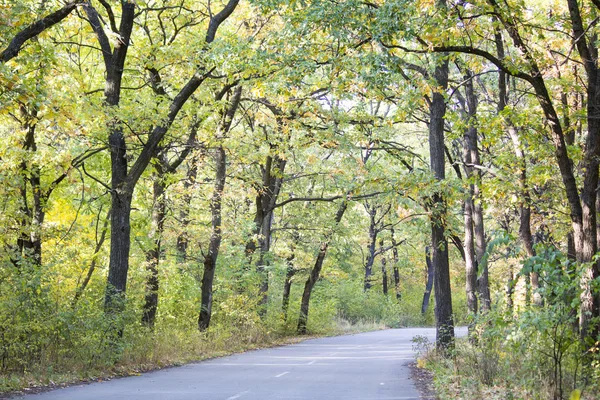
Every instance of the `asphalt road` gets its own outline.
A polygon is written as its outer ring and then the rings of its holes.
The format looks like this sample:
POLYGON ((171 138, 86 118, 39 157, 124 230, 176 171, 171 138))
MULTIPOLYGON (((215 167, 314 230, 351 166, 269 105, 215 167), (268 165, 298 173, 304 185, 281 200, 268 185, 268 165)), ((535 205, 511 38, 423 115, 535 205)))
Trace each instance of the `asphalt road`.
POLYGON ((365 400, 399 400, 420 399, 419 393, 411 380, 408 365, 416 357, 411 339, 418 335, 427 337, 433 342, 435 331, 431 328, 409 328, 379 331, 353 335, 309 340, 293 345, 249 352, 148 373, 137 376, 71 387, 18 398, 30 400, 119 400, 318 400, 322 399, 365 400))

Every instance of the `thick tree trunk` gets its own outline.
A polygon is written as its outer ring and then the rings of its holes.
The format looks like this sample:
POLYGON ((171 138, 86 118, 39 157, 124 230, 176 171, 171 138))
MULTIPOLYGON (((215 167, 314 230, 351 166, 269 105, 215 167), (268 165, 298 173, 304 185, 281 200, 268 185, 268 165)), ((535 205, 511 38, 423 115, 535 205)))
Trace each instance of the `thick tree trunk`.
POLYGON ((425 289, 422 301, 421 314, 424 315, 427 311, 429 306, 430 298, 434 283, 434 279, 435 271, 434 266, 431 259, 431 255, 430 248, 427 246, 425 250, 426 270, 427 276, 425 289))
MULTIPOLYGON (((587 78, 587 119, 588 131, 580 170, 586 171, 583 181, 583 188, 580 193, 573 169, 573 164, 568 151, 563 127, 545 83, 544 77, 533 55, 525 44, 518 27, 513 20, 502 18, 502 12, 497 13, 515 46, 523 51, 523 56, 529 65, 529 73, 523 76, 532 86, 550 128, 555 149, 556 162, 559 168, 570 210, 577 261, 588 264, 581 280, 580 333, 583 339, 589 335, 589 323, 598 316, 600 309, 599 304, 600 294, 592 292, 592 283, 599 274, 597 263, 591 263, 597 247, 596 238, 596 215, 595 204, 598 179, 598 160, 600 154, 600 75, 597 65, 597 48, 595 38, 589 38, 583 23, 577 0, 567 0, 573 34, 576 39, 575 45, 585 67, 587 78)), ((496 11, 500 11, 496 2, 489 2, 496 11)))
POLYGON ((213 284, 218 254, 222 236, 221 223, 222 225, 222 217, 221 213, 223 192, 226 178, 226 155, 222 145, 216 149, 215 156, 216 172, 215 185, 210 206, 212 218, 212 229, 208 251, 204 260, 204 267, 201 290, 201 308, 198 319, 198 327, 200 331, 205 331, 209 326, 212 313, 213 291, 213 284))
MULTIPOLYGON (((125 295, 129 265, 130 237, 130 218, 133 189, 126 184, 128 169, 126 154, 127 147, 120 122, 114 119, 107 122, 109 134, 109 147, 111 155, 111 198, 112 202, 109 269, 105 297, 105 311, 110 314, 120 311, 124 308, 125 295)), ((121 20, 119 30, 120 44, 111 52, 110 45, 95 11, 88 3, 85 7, 91 24, 97 35, 99 44, 102 48, 106 71, 106 77, 104 94, 106 105, 110 108, 117 108, 120 101, 122 77, 135 15, 135 3, 123 2, 121 20)), ((123 328, 118 327, 117 331, 120 337, 123 328)))
MULTIPOLYGON (((473 216, 474 212, 474 191, 473 174, 474 170, 472 157, 473 135, 478 133, 475 133, 470 125, 465 132, 463 139, 463 158, 465 175, 468 183, 467 192, 463 201, 464 229, 464 242, 463 244, 465 265, 466 279, 465 285, 467 301, 467 308, 470 313, 474 315, 478 313, 477 280, 477 262, 475 250, 475 242, 473 216)), ((468 119, 476 117, 470 113, 470 109, 465 106, 468 119)), ((467 82, 471 82, 472 76, 466 76, 467 82)), ((472 120, 468 122, 472 125, 472 120)))
MULTIPOLYGON (((434 285, 436 304, 436 344, 439 349, 446 349, 452 347, 454 340, 454 324, 453 320, 448 252, 448 245, 445 233, 445 222, 447 218, 446 205, 442 193, 436 193, 431 198, 431 217, 432 261, 435 270, 434 285)), ((433 92, 430 107, 429 140, 430 158, 431 169, 436 179, 440 181, 445 179, 444 127, 446 107, 444 95, 440 91, 446 90, 448 83, 448 59, 443 56, 437 58, 437 65, 434 72, 434 76, 439 88, 433 92)), ((445 8, 445 3, 437 3, 445 8)))
MULTIPOLYGON (((261 278, 259 289, 261 296, 260 305, 266 305, 268 298, 269 276, 264 264, 266 254, 270 251, 271 241, 271 232, 273 220, 273 210, 280 192, 283 181, 283 175, 287 161, 278 157, 266 156, 265 164, 262 168, 263 176, 261 191, 257 194, 256 203, 255 227, 258 238, 258 242, 260 254, 257 264, 257 270, 261 278)), ((247 254, 251 256, 255 250, 256 246, 253 240, 246 247, 247 254)))
POLYGON ((142 322, 146 327, 154 328, 158 304, 158 300, 159 282, 158 271, 160 260, 162 256, 162 251, 161 247, 164 228, 164 222, 166 215, 166 201, 165 194, 166 188, 164 180, 164 173, 159 165, 153 186, 153 199, 151 229, 150 236, 151 244, 151 248, 146 251, 146 272, 147 270, 145 301, 143 308, 142 322))
MULTIPOLYGON (((129 265, 130 237, 130 220, 132 193, 124 185, 127 174, 127 164, 125 150, 125 141, 121 132, 118 130, 111 135, 109 141, 111 153, 112 188, 111 195, 112 205, 110 238, 111 240, 109 266, 105 300, 105 311, 111 314, 122 310, 124 305, 129 265)), ((123 330, 119 329, 119 335, 123 330)))
POLYGON ((468 127, 465 136, 465 144, 469 153, 470 169, 468 172, 468 177, 474 180, 471 186, 472 198, 470 206, 472 216, 473 232, 475 245, 476 265, 482 270, 478 270, 477 288, 480 298, 480 308, 482 312, 489 311, 491 303, 489 284, 489 274, 487 264, 482 262, 486 249, 485 233, 483 215, 483 204, 481 192, 482 175, 481 170, 477 168, 481 163, 478 145, 478 133, 476 124, 478 103, 478 99, 474 91, 473 76, 472 72, 467 70, 465 86, 466 91, 468 127))
MULTIPOLYGON (((19 256, 26 258, 33 267, 37 269, 42 266, 42 238, 41 231, 45 216, 45 207, 49 197, 50 192, 44 192, 41 185, 41 172, 39 167, 35 161, 31 161, 32 166, 25 160, 20 164, 21 181, 22 181, 20 190, 21 198, 21 214, 20 219, 21 231, 17 240, 17 247, 19 256), (28 198, 31 193, 31 200, 28 198), (28 183, 30 187, 28 191, 28 183)), ((37 110, 33 110, 30 114, 22 106, 22 112, 26 121, 23 127, 25 131, 25 139, 22 147, 32 160, 34 159, 33 155, 37 152, 37 145, 35 136, 36 126, 37 110)), ((16 267, 21 265, 15 262, 16 267)))
POLYGON ((334 221, 334 225, 321 244, 319 250, 315 263, 305 284, 301 302, 300 312, 297 330, 299 334, 305 334, 307 331, 307 325, 310 301, 310 299, 314 286, 319 279, 324 260, 326 256, 329 245, 334 233, 334 230, 341 221, 348 205, 347 200, 343 200, 339 207, 334 221))

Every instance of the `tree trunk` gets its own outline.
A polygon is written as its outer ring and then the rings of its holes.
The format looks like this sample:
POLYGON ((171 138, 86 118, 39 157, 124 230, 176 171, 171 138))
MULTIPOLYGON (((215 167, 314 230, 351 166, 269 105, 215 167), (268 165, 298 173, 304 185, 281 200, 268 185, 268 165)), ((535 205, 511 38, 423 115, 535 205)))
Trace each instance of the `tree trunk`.
MULTIPOLYGON (((287 161, 276 156, 275 157, 267 156, 263 170, 263 179, 261 191, 257 195, 256 203, 257 209, 255 219, 256 232, 258 233, 259 237, 258 241, 260 253, 257 265, 257 270, 261 277, 261 281, 259 289, 261 296, 260 305, 266 305, 268 298, 269 276, 264 264, 265 260, 265 255, 270 251, 273 216, 273 210, 280 192, 283 181, 283 175, 287 161)), ((252 255, 256 247, 253 243, 246 246, 247 254, 252 255)))
MULTIPOLYGON (((473 144, 472 136, 474 132, 469 126, 464 134, 463 143, 463 156, 464 168, 467 181, 467 192, 463 202, 464 226, 464 241, 463 245, 465 262, 467 308, 470 313, 474 315, 478 313, 477 282, 477 261, 475 253, 475 245, 473 215, 474 203, 473 205, 474 193, 474 185, 472 181, 473 169, 474 171, 471 148, 473 144)), ((471 77, 467 77, 467 81, 471 81, 471 77)), ((466 109, 468 117, 471 117, 466 109)))
POLYGON ((427 274, 426 285, 423 297, 421 310, 421 314, 424 315, 427 311, 429 306, 430 296, 433 288, 434 282, 434 277, 435 273, 434 266, 431 260, 430 253, 430 247, 425 247, 426 270, 427 274))
MULTIPOLYGON (((431 198, 431 218, 432 256, 432 262, 434 266, 434 286, 436 302, 436 344, 439 349, 446 349, 452 347, 454 340, 454 324, 452 314, 452 307, 448 251, 448 247, 445 232, 445 223, 447 216, 445 200, 442 193, 436 193, 431 198)), ((442 182, 445 178, 444 126, 446 107, 444 95, 439 91, 445 91, 448 84, 448 61, 447 57, 442 56, 436 59, 437 65, 434 72, 434 76, 439 88, 433 92, 430 107, 429 139, 430 159, 431 169, 436 179, 442 182)), ((437 5, 445 8, 445 3, 440 0, 437 5)))
MULTIPOLYGON (((45 193, 41 186, 41 172, 39 167, 34 160, 34 156, 37 151, 37 145, 35 135, 36 128, 37 110, 27 111, 23 105, 21 111, 26 121, 23 126, 25 133, 25 139, 23 144, 23 148, 32 161, 30 166, 26 159, 21 162, 20 169, 22 182, 20 191, 21 195, 21 212, 20 219, 21 231, 17 240, 18 255, 27 259, 33 268, 38 268, 42 266, 42 240, 41 231, 45 216, 45 207, 49 197, 50 192, 45 193), (31 193, 31 200, 28 198, 31 193), (28 183, 30 187, 28 191, 28 183)), ((20 266, 19 262, 14 265, 20 266)))
POLYGON ((286 275, 284 283, 282 303, 282 309, 284 323, 287 320, 289 305, 289 300, 291 291, 292 283, 292 279, 296 272, 293 262, 295 258, 295 248, 292 244, 291 254, 287 260, 287 268, 286 275))
MULTIPOLYGON (((511 139, 519 167, 519 209, 520 219, 519 236, 525 248, 528 257, 533 257, 535 254, 531 229, 531 198, 527 175, 527 164, 525 154, 517 129, 508 117, 505 121, 508 127, 508 132, 511 139)), ((500 71, 499 76, 499 83, 500 99, 497 110, 501 113, 505 109, 509 96, 507 88, 507 78, 505 72, 500 71)), ((531 272, 529 279, 531 283, 531 288, 534 293, 534 304, 541 305, 542 298, 538 292, 539 286, 539 277, 537 272, 531 272)), ((496 44, 499 56, 504 57, 504 49, 501 35, 496 34, 496 44)))
MULTIPOLYGON (((124 305, 129 265, 130 237, 130 217, 133 188, 126 185, 128 169, 126 154, 126 143, 119 120, 114 119, 107 122, 109 137, 108 143, 111 155, 111 198, 112 202, 109 269, 105 295, 105 312, 110 315, 123 309, 124 305)), ((114 51, 110 50, 110 45, 95 11, 88 3, 85 7, 91 24, 97 34, 99 44, 102 48, 106 71, 106 77, 104 94, 106 106, 110 108, 118 107, 120 100, 123 72, 135 15, 135 3, 121 2, 122 12, 119 33, 119 46, 115 46, 114 51)), ((122 335, 122 328, 117 327, 118 336, 122 335)))
POLYGON ((188 231, 188 227, 190 223, 190 219, 189 215, 190 209, 190 204, 192 200, 192 188, 195 183, 197 175, 197 164, 198 160, 195 156, 191 161, 184 183, 184 187, 183 204, 179 215, 181 226, 181 231, 177 238, 176 248, 177 250, 177 258, 178 262, 183 263, 187 261, 189 240, 188 231))
POLYGON ((471 187, 472 193, 472 201, 470 205, 472 215, 473 231, 474 236, 476 261, 477 265, 482 270, 478 270, 477 288, 480 298, 480 308, 482 312, 489 311, 491 303, 489 284, 489 276, 487 263, 481 263, 486 251, 486 245, 483 214, 483 204, 481 192, 482 175, 481 170, 477 168, 481 163, 478 145, 478 134, 476 122, 477 117, 478 99, 474 91, 473 76, 472 72, 467 70, 465 88, 467 104, 468 122, 468 127, 465 136, 465 143, 467 147, 469 155, 469 160, 472 167, 468 175, 473 178, 473 183, 471 187))
MULTIPOLYGON (((111 217, 109 270, 108 275, 105 299, 105 311, 111 314, 122 310, 124 305, 129 265, 130 237, 130 220, 132 193, 125 188, 125 179, 127 175, 127 164, 125 150, 125 140, 121 132, 117 131, 112 133, 109 140, 111 155, 112 187, 111 196, 112 208, 111 217)), ((123 332, 119 327, 119 335, 123 332)))
POLYGON ((378 232, 376 228, 376 210, 375 206, 367 207, 370 218, 369 233, 369 241, 367 258, 364 269, 364 292, 368 291, 372 286, 371 279, 373 273, 372 269, 374 264, 376 248, 376 243, 378 232))
MULTIPOLYGON (((215 164, 216 168, 215 177, 215 184, 211 200, 210 208, 212 219, 212 229, 208 249, 204 259, 204 267, 201 288, 201 303, 200 312, 198 318, 198 327, 200 331, 205 331, 209 327, 212 314, 213 292, 213 284, 217 260, 222 237, 222 201, 226 178, 226 168, 227 164, 226 153, 221 143, 215 150, 215 164)), ((229 107, 222 117, 221 125, 216 135, 216 140, 222 140, 224 136, 230 129, 236 112, 239 105, 242 91, 242 87, 238 86, 235 90, 229 107)))
POLYGON ((392 246, 393 262, 394 266, 393 268, 394 284, 396 297, 397 301, 401 299, 400 283, 400 277, 398 265, 399 259, 398 250, 397 248, 398 244, 395 239, 394 233, 395 233, 393 228, 391 228, 391 236, 392 246))
POLYGON ((511 264, 509 267, 509 274, 506 285, 506 298, 507 308, 511 315, 514 309, 514 302, 513 298, 515 282, 514 277, 513 268, 511 264))
POLYGON ((150 235, 151 247, 146 252, 146 272, 147 270, 145 301, 143 308, 142 323, 148 327, 153 328, 155 324, 158 302, 159 279, 158 274, 158 269, 162 253, 161 245, 164 228, 164 222, 166 215, 166 201, 165 194, 166 188, 164 180, 165 177, 161 167, 157 165, 157 172, 153 186, 153 197, 151 229, 150 235))
POLYGON ((384 255, 383 254, 383 245, 384 243, 382 239, 380 242, 380 246, 382 254, 381 262, 382 274, 382 287, 383 293, 386 297, 388 294, 388 278, 386 266, 387 261, 384 255))
POLYGON ((221 145, 216 149, 215 156, 216 172, 215 185, 210 206, 212 218, 212 229, 208 251, 204 260, 204 267, 201 290, 201 308, 198 319, 198 327, 200 331, 205 331, 209 326, 212 313, 213 289, 213 283, 217 259, 222 236, 221 223, 222 225, 222 217, 221 213, 223 192, 226 178, 226 153, 221 145))
POLYGON ((338 209, 332 230, 327 234, 324 240, 321 244, 319 250, 315 263, 305 284, 301 302, 300 312, 297 330, 298 334, 305 334, 307 331, 307 325, 309 309, 310 299, 314 286, 319 279, 324 260, 325 259, 330 242, 333 236, 335 227, 340 223, 348 205, 347 200, 343 200, 338 209))
POLYGON ((466 280, 466 285, 467 307, 469 312, 474 315, 478 313, 477 284, 477 273, 474 244, 472 213, 472 199, 469 195, 464 201, 464 220, 465 238, 464 242, 465 258, 466 280))

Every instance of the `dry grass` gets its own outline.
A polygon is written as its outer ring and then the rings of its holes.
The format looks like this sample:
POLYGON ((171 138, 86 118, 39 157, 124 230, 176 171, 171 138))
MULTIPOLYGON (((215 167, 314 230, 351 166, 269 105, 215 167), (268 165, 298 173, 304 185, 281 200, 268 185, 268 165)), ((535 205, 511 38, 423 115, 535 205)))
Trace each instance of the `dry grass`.
POLYGON ((270 331, 260 326, 243 329, 229 330, 216 327, 205 333, 195 331, 143 331, 134 336, 124 338, 126 345, 118 361, 113 363, 108 363, 104 360, 97 361, 67 357, 59 359, 46 358, 46 362, 39 364, 35 370, 7 374, 0 376, 0 400, 21 393, 34 393, 79 383, 107 380, 117 377, 134 375, 151 370, 181 365, 192 362, 263 348, 296 343, 312 338, 356 333, 384 329, 384 325, 375 322, 352 324, 340 319, 336 319, 330 330, 312 335, 298 336, 291 332, 279 331, 270 331))

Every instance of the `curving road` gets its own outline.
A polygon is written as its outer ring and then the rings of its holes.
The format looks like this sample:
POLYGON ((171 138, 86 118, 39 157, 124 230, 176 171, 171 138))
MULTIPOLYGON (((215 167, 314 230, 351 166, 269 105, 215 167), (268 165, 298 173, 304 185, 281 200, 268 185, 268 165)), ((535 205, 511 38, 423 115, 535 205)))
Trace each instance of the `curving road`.
POLYGON ((119 400, 318 400, 322 399, 365 400, 399 400, 420 399, 419 393, 410 379, 410 371, 407 365, 414 359, 412 338, 418 335, 428 337, 432 342, 436 331, 432 328, 407 328, 380 331, 344 336, 308 340, 297 344, 249 352, 148 373, 142 375, 60 389, 40 394, 23 396, 17 399, 38 400, 119 400))

